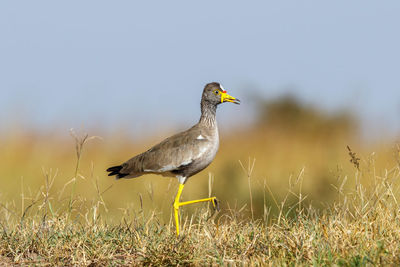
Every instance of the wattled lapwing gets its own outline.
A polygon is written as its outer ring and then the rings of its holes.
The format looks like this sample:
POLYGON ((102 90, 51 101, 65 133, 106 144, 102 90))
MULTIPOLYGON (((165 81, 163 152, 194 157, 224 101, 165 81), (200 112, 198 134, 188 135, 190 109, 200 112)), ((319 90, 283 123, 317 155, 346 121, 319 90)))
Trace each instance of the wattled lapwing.
POLYGON ((201 116, 199 122, 191 128, 168 138, 146 151, 130 159, 121 165, 108 168, 109 176, 115 175, 117 179, 124 178, 134 178, 146 174, 158 174, 169 177, 176 177, 179 182, 179 188, 173 204, 177 236, 179 234, 179 207, 194 203, 209 201, 216 207, 217 201, 215 197, 183 202, 179 202, 184 185, 188 178, 203 170, 212 162, 216 155, 219 145, 219 137, 216 119, 216 110, 218 105, 225 102, 231 102, 239 105, 240 100, 227 94, 227 93, 219 83, 214 82, 206 85, 203 91, 201 102, 201 116))

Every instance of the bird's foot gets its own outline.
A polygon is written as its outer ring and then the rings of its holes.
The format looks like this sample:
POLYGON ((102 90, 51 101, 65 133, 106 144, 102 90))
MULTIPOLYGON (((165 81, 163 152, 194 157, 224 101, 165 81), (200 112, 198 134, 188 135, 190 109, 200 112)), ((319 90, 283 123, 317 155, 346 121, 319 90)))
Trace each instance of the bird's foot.
POLYGON ((211 199, 213 206, 213 207, 216 211, 220 211, 220 208, 218 199, 216 197, 212 197, 212 201, 211 199))

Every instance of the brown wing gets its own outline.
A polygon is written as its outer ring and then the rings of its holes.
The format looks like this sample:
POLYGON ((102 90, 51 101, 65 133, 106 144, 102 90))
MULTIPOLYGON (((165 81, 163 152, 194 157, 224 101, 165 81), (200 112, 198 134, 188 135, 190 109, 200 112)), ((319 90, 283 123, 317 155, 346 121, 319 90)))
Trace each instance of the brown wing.
POLYGON ((145 152, 134 157, 122 164, 122 168, 119 173, 125 174, 129 177, 136 177, 148 173, 156 173, 169 175, 171 171, 177 170, 181 167, 189 164, 203 155, 207 151, 211 144, 207 138, 197 139, 201 134, 201 130, 193 126, 193 128, 170 137, 145 152))

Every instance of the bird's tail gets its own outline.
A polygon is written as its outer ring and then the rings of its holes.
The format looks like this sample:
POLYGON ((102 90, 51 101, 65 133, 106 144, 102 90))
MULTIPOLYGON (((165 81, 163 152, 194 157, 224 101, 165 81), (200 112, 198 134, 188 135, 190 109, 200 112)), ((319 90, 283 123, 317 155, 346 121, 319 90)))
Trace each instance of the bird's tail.
POLYGON ((129 174, 119 172, 122 170, 123 166, 119 165, 118 166, 114 166, 107 169, 106 171, 109 172, 108 176, 114 176, 115 174, 117 180, 118 179, 119 179, 124 177, 128 175, 129 174))

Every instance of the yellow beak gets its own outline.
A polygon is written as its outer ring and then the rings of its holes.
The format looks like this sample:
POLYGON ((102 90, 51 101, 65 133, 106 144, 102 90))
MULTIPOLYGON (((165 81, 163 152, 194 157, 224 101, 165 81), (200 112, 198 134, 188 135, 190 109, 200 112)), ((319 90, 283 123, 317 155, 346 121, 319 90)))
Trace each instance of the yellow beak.
POLYGON ((227 94, 226 91, 222 91, 224 92, 221 92, 221 103, 227 102, 231 102, 235 104, 240 104, 240 100, 234 97, 227 94))

